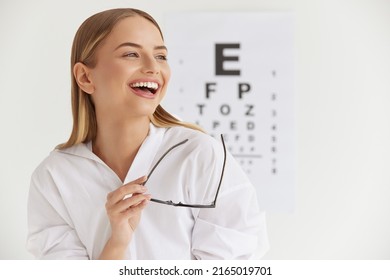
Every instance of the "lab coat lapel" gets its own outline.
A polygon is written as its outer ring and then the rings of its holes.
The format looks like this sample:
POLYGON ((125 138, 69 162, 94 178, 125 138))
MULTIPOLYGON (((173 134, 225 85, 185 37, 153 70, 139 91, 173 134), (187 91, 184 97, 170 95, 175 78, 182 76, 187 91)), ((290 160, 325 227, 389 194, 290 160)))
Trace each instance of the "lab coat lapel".
POLYGON ((160 148, 166 129, 164 128, 158 128, 151 124, 150 125, 149 133, 141 146, 130 168, 124 181, 124 185, 138 178, 147 174, 151 166, 152 162, 156 155, 159 148, 160 148))

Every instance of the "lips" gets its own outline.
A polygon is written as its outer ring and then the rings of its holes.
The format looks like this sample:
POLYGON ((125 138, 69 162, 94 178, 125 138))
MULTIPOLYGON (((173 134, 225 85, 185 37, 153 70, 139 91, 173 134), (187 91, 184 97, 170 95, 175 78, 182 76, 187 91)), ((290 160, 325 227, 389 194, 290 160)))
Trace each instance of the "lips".
POLYGON ((152 99, 150 98, 155 98, 157 92, 159 88, 159 84, 157 82, 151 81, 138 81, 130 83, 130 86, 133 92, 137 95, 141 97, 147 98, 152 99))

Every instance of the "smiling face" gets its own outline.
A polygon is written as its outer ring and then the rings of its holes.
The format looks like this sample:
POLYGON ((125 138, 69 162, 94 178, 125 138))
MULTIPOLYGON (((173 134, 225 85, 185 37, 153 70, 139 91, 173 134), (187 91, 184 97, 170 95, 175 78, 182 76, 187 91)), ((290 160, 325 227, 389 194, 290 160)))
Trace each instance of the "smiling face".
POLYGON ((166 59, 167 51, 160 33, 156 26, 148 20, 138 15, 132 17, 128 17, 118 22, 110 33, 98 48, 95 55, 96 65, 92 68, 85 67, 85 73, 89 83, 84 91, 91 94, 95 107, 97 117, 107 118, 113 121, 122 121, 131 118, 149 118, 153 113, 165 95, 170 75, 170 69, 166 59))

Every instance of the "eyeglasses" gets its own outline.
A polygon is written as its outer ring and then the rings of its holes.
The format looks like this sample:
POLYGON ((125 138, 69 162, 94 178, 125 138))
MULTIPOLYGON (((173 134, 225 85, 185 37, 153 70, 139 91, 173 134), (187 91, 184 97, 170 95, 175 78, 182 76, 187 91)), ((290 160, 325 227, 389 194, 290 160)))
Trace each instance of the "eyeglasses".
MULTIPOLYGON (((215 208, 216 206, 217 199, 221 185, 224 173, 226 161, 226 148, 223 136, 221 133, 221 139, 223 147, 224 157, 222 169, 220 178, 218 186, 215 195, 214 201, 209 204, 188 204, 180 202, 176 203, 170 200, 168 201, 161 200, 153 198, 151 198, 151 201, 162 204, 178 207, 200 208, 215 208)), ((168 149, 159 159, 148 174, 147 179, 142 185, 145 185, 156 168, 160 163, 166 155, 174 149, 184 144, 189 140, 187 138, 168 149)))

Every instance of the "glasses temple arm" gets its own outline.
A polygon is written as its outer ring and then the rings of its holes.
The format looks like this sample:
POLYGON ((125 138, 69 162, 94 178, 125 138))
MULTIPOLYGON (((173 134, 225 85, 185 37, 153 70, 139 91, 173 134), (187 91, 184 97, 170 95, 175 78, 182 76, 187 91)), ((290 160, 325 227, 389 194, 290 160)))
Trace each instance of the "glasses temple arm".
POLYGON ((150 175, 151 176, 155 169, 163 159, 170 151, 179 146, 187 142, 189 140, 187 139, 184 140, 176 144, 167 150, 159 159, 153 167, 147 176, 147 180, 140 185, 145 185, 149 179, 150 175))
POLYGON ((226 148, 223 136, 221 133, 221 140, 223 145, 224 157, 222 169, 221 175, 218 186, 216 193, 216 195, 213 204, 215 208, 216 204, 216 203, 219 192, 222 182, 224 174, 226 162, 226 148))

